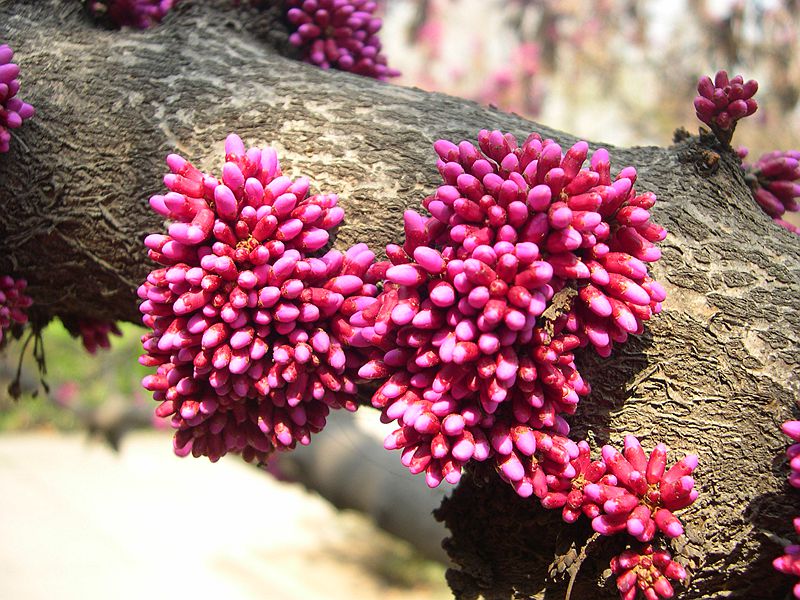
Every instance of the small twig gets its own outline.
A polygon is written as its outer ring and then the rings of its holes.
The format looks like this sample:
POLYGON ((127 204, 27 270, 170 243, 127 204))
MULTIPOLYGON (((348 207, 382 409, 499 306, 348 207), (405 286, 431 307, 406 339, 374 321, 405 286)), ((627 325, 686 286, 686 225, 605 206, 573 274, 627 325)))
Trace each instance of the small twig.
POLYGON ((49 394, 50 390, 48 385, 45 380, 45 377, 47 373, 45 351, 42 333, 42 329, 36 329, 34 332, 35 338, 35 342, 33 351, 33 355, 37 363, 40 379, 40 383, 45 391, 46 394, 49 394))
POLYGON ((572 571, 566 592, 565 600, 570 600, 572 589, 578 573, 583 562, 586 558, 588 548, 599 538, 600 534, 595 533, 589 538, 588 538, 581 551, 573 564, 571 569, 572 571))
POLYGON ((24 357, 27 347, 34 336, 34 332, 32 330, 23 343, 19 356, 17 369, 15 377, 8 387, 8 392, 15 401, 19 400, 21 393, 21 375, 24 357))

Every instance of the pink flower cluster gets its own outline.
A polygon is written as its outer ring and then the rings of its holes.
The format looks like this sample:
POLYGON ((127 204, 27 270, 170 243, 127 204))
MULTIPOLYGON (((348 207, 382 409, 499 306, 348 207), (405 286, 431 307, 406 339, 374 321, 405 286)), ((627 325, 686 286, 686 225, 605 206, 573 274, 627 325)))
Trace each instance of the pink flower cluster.
MULTIPOLYGON (((780 218, 786 211, 795 212, 800 210, 800 166, 800 151, 792 150, 788 151, 775 151, 763 154, 755 164, 743 163, 742 167, 745 172, 745 177, 752 190, 754 198, 761 208, 780 225, 792 230, 797 228, 780 218)), ((739 151, 740 156, 745 157, 748 151, 742 147, 739 151)))
POLYGON ((85 349, 91 354, 95 354, 98 348, 106 349, 110 348, 110 343, 109 334, 120 336, 122 335, 116 324, 117 323, 88 318, 78 321, 78 331, 85 349))
MULTIPOLYGON (((789 545, 784 548, 784 554, 773 560, 773 565, 775 569, 782 573, 798 578, 800 578, 800 545, 789 545)), ((793 524, 796 534, 800 537, 800 517, 793 519, 793 524)), ((793 587, 793 594, 795 598, 800 598, 800 579, 793 587)))
POLYGON ((362 243, 342 253, 334 249, 319 257, 312 256, 329 242, 329 231, 342 221, 344 213, 335 194, 308 195, 309 183, 305 177, 294 181, 282 174, 274 149, 245 148, 240 138, 230 134, 225 143, 226 160, 221 179, 201 172, 177 154, 166 157, 171 172, 163 180, 170 192, 149 199, 154 211, 173 221, 166 234, 152 234, 144 240, 152 259, 164 266, 151 272, 139 291, 144 324, 153 330, 142 338, 146 353, 139 361, 158 370, 142 382, 161 403, 156 414, 173 419, 176 454, 206 455, 213 461, 228 452, 242 453, 246 460, 263 459, 270 451, 309 443, 309 436, 322 428, 330 408, 356 409, 356 387, 350 373, 351 362, 359 363, 358 355, 344 350, 355 335, 343 313, 357 311, 377 290, 367 275, 375 255, 362 243))
POLYGON ((4 333, 15 323, 22 325, 28 322, 28 317, 25 310, 32 305, 32 299, 24 293, 27 283, 25 279, 15 279, 8 275, 4 275, 0 277, 0 346, 4 341, 4 333))
POLYGON ((382 25, 381 19, 374 16, 377 4, 374 0, 286 0, 288 21, 297 29, 289 38, 292 44, 301 49, 305 61, 325 69, 332 68, 382 80, 400 75, 399 71, 388 67, 386 58, 381 53, 381 43, 377 35, 382 25))
POLYGON ((107 19, 117 27, 128 27, 140 29, 146 29, 159 23, 170 10, 177 4, 178 0, 89 0, 90 11, 95 17, 107 19))
POLYGON ((17 78, 19 74, 19 66, 11 62, 14 52, 8 45, 2 44, 0 48, 0 153, 9 151, 11 137, 10 130, 21 126, 24 120, 33 116, 35 111, 32 106, 20 100, 17 96, 21 84, 17 78))
POLYGON ((690 505, 698 496, 691 474, 698 464, 697 455, 689 454, 666 471, 667 447, 658 443, 647 458, 636 436, 627 435, 623 454, 608 444, 602 448, 603 461, 616 479, 616 484, 598 483, 588 483, 583 490, 585 501, 596 505, 599 513, 592 521, 592 528, 603 536, 625 531, 641 542, 650 542, 658 530, 670 539, 683 535, 683 527, 673 513, 690 505))
MULTIPOLYGON (((788 421, 782 424, 782 431, 795 442, 788 448, 786 453, 790 463, 791 473, 789 477, 789 484, 796 488, 800 488, 800 421, 788 421)), ((800 577, 800 545, 789 545, 784 548, 784 554, 773 561, 774 568, 782 573, 796 577, 800 577)), ((793 519, 793 525, 798 536, 800 536, 800 517, 793 519)), ((800 580, 793 587, 794 598, 800 598, 800 580)))
POLYGON ((787 456, 790 461, 790 467, 792 472, 789 477, 789 483, 796 488, 800 488, 800 421, 787 421, 782 426, 782 431, 795 442, 787 450, 787 456))
POLYGON ((646 600, 668 599, 674 597, 674 590, 670 581, 684 581, 688 575, 682 565, 673 560, 667 551, 654 549, 652 545, 648 544, 636 550, 629 549, 611 559, 611 569, 613 574, 617 576, 616 584, 619 591, 621 600, 634 600, 639 590, 646 600))
POLYGON ((386 279, 382 293, 349 318, 363 344, 379 348, 383 355, 363 365, 358 375, 370 379, 388 379, 371 398, 386 422, 397 420, 399 428, 386 439, 386 448, 402 450, 402 461, 413 473, 425 472, 428 485, 457 481, 466 461, 494 459, 500 473, 523 496, 545 497, 551 491, 564 492, 563 481, 575 477, 579 446, 565 437, 570 429, 562 416, 574 413, 579 399, 590 391, 575 367, 573 350, 591 343, 602 355, 609 355, 613 341, 623 342, 630 333, 642 332, 642 321, 659 312, 664 289, 648 276, 646 264, 661 257, 654 243, 664 238, 665 230, 648 219, 655 195, 634 193, 635 169, 627 166, 612 182, 607 151, 595 151, 588 169, 582 167, 589 153, 586 142, 578 142, 564 154, 557 143, 533 134, 520 146, 510 133, 480 131, 478 148, 465 140, 457 145, 441 139, 434 146, 444 184, 422 204, 432 215, 426 218, 413 211, 405 212, 405 243, 387 246, 388 263, 379 263, 374 270, 386 279))
POLYGON ((702 77, 699 81, 697 89, 699 95, 693 100, 698 119, 709 126, 718 139, 725 144, 730 143, 737 120, 752 115, 758 108, 757 102, 753 97, 758 89, 758 83, 754 80, 744 81, 741 75, 729 79, 727 72, 721 69, 715 76, 713 82, 709 76, 702 77))

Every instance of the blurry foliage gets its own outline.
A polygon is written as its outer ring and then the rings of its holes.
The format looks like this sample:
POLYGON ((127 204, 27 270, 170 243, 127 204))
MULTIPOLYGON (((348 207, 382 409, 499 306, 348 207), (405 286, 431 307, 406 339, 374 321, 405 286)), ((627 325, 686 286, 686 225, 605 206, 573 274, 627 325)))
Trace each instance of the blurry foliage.
POLYGON ((47 365, 46 381, 50 389, 49 395, 40 387, 36 365, 31 355, 30 344, 23 359, 21 381, 22 397, 18 402, 11 399, 7 389, 14 377, 25 337, 9 344, 0 357, 0 431, 40 428, 55 428, 61 430, 86 429, 79 415, 112 400, 150 408, 152 401, 140 386, 140 380, 149 371, 136 362, 141 350, 140 340, 141 328, 128 324, 121 324, 122 338, 112 337, 112 347, 93 356, 86 352, 79 339, 72 338, 60 322, 55 321, 42 331, 47 365))

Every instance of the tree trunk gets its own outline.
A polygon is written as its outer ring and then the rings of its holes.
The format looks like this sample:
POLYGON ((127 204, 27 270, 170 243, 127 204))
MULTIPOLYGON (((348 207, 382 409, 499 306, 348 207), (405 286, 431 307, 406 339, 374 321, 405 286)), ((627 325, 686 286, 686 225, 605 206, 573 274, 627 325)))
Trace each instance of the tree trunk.
MULTIPOLYGON (((569 145, 576 138, 460 99, 385 84, 337 72, 325 72, 280 56, 275 47, 285 48, 286 33, 275 7, 265 14, 227 9, 227 1, 184 0, 160 26, 145 32, 101 30, 95 26, 76 1, 58 0, 0 1, 0 41, 11 44, 21 69, 21 97, 35 106, 38 114, 15 133, 10 153, 0 156, 0 271, 27 277, 39 324, 54 316, 73 319, 79 316, 138 321, 135 289, 151 267, 141 243, 146 234, 163 230, 163 222, 149 207, 146 198, 162 189, 165 154, 177 151, 203 168, 220 171, 223 139, 237 131, 248 145, 275 145, 288 175, 309 175, 317 190, 338 192, 347 213, 336 243, 341 248, 362 240, 375 249, 402 238, 402 210, 418 204, 439 182, 431 145, 437 138, 474 140, 480 128, 498 128, 524 137, 533 130, 569 145)), ((646 331, 603 360, 586 351, 580 369, 594 389, 571 420, 575 432, 595 442, 619 444, 626 433, 638 434, 648 449, 661 440, 672 447, 672 460, 693 451, 702 457, 696 476, 701 498, 681 515, 687 534, 672 545, 693 576, 682 598, 780 598, 790 587, 788 579, 774 572, 769 562, 782 551, 764 532, 790 535, 790 518, 799 513, 797 496, 788 488, 780 423, 796 414, 800 239, 772 223, 753 202, 733 154, 711 147, 712 141, 690 137, 668 148, 611 149, 614 170, 632 163, 639 171, 638 189, 659 195, 653 219, 671 230, 654 274, 670 293, 662 313, 647 324, 646 331)), ((564 582, 548 578, 549 564, 567 566, 591 532, 586 522, 572 527, 531 500, 521 500, 491 472, 476 468, 439 510, 453 536, 446 545, 458 568, 448 576, 458 598, 528 596, 563 597, 564 582)), ((619 540, 601 540, 590 545, 575 583, 573 598, 616 597, 612 581, 598 593, 596 585, 619 540)))

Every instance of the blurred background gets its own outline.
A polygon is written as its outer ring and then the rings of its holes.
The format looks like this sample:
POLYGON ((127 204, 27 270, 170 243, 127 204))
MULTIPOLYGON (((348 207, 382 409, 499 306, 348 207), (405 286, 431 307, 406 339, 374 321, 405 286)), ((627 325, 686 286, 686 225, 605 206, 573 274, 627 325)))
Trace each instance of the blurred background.
MULTIPOLYGON (((428 490, 420 479, 410 477, 395 454, 381 450, 386 430, 373 411, 362 409, 355 417, 337 414, 309 448, 281 456, 263 471, 230 456, 213 465, 204 460, 172 456, 169 427, 152 417, 153 403, 138 382, 148 371, 138 365, 140 328, 125 324, 109 349, 89 355, 59 322, 46 327, 36 354, 46 354, 48 394, 40 382, 32 344, 10 343, 0 358, 0 551, 0 598, 160 598, 179 594, 196 598, 330 598, 433 599, 450 597, 444 581, 445 557, 439 543, 446 533, 430 514, 447 490, 428 490), (14 401, 6 390, 18 374, 23 398, 14 401)), ((800 46, 800 0, 393 0, 384 0, 382 41, 390 64, 404 73, 395 83, 465 97, 592 140, 618 145, 668 145, 677 126, 698 131, 692 102, 698 77, 723 69, 759 80, 759 112, 739 123, 733 145, 749 146, 751 160, 770 150, 800 149, 800 46)))

